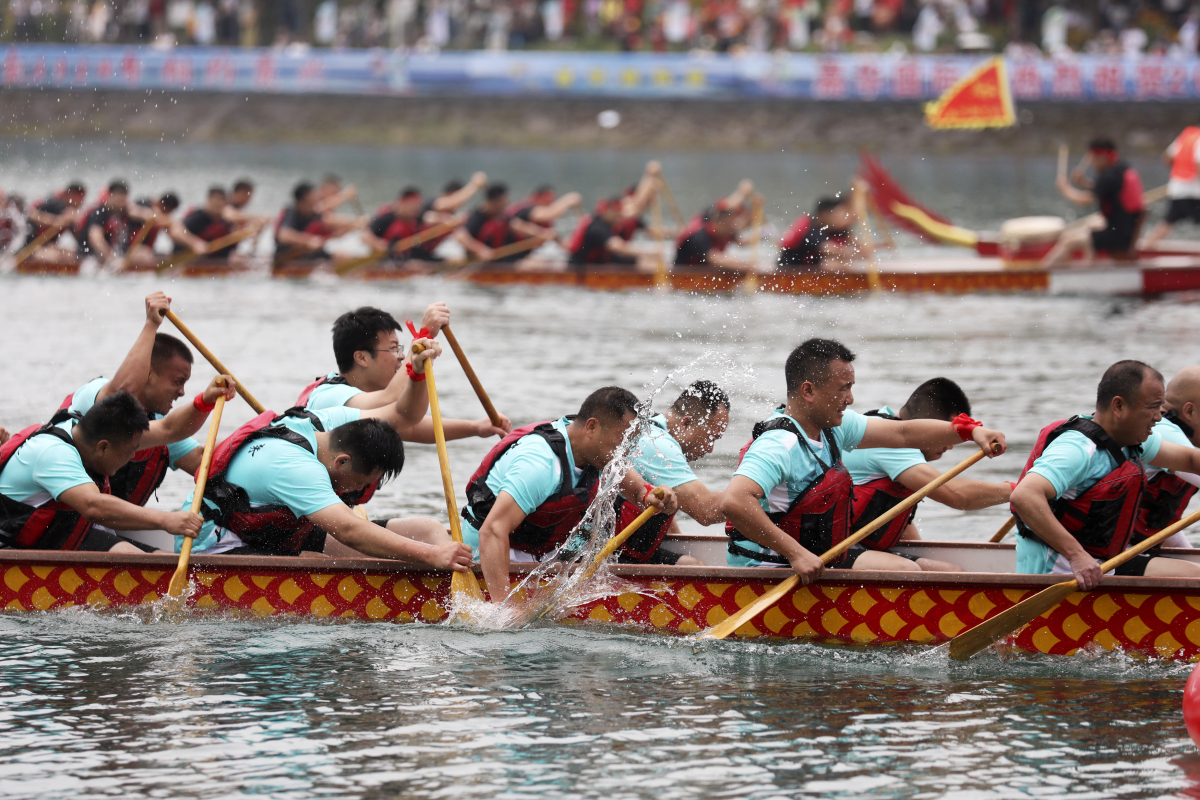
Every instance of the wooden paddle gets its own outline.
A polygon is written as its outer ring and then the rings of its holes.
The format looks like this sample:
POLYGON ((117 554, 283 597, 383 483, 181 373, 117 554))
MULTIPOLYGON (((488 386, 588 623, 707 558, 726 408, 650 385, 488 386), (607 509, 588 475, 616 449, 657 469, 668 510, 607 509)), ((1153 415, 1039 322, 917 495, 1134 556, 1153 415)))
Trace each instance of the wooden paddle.
MULTIPOLYGON (((651 505, 646 508, 631 522, 623 530, 612 537, 595 557, 587 568, 587 576, 589 577, 632 536, 647 521, 653 516, 663 512, 657 507, 651 505)), ((654 489, 655 496, 661 500, 665 494, 664 490, 661 486, 654 489)))
POLYGON ((202 256, 218 252, 225 248, 257 235, 262 228, 251 225, 209 242, 207 252, 202 254, 193 250, 175 254, 163 260, 156 268, 156 274, 161 274, 173 268, 180 267, 202 256))
POLYGON ((236 383, 237 391, 256 413, 264 413, 265 407, 254 398, 241 381, 236 378, 179 318, 173 311, 168 310, 166 316, 175 326, 200 352, 220 374, 233 376, 236 383))
POLYGON ((125 253, 117 262, 115 269, 116 272, 121 272, 127 269, 133 253, 144 242, 152 227, 156 227, 152 218, 144 221, 128 246, 125 253))
POLYGON ((1056 174, 1058 179, 1066 179, 1068 175, 1069 148, 1067 144, 1060 144, 1058 152, 1057 172, 1056 174))
POLYGON ((410 236, 400 239, 390 246, 388 251, 372 250, 369 254, 337 264, 335 270, 340 277, 346 276, 364 266, 380 260, 391 252, 403 252, 454 230, 461 225, 463 221, 459 219, 440 223, 410 236))
POLYGON ((680 226, 686 226, 686 221, 665 178, 660 175, 658 179, 659 190, 665 200, 672 215, 680 226))
POLYGON ((67 226, 67 224, 51 224, 32 241, 18 252, 14 257, 14 268, 22 263, 48 242, 62 232, 67 226))
MULTIPOLYGON (((825 565, 840 558, 849 548, 885 525, 897 516, 905 512, 929 494, 983 458, 985 454, 983 450, 979 450, 940 476, 822 555, 821 560, 825 565)), ((773 606, 799 584, 799 576, 794 574, 762 595, 754 602, 736 612, 725 620, 700 634, 700 639, 724 639, 758 615, 773 606)))
MULTIPOLYGON (((1073 579, 1049 587, 986 620, 953 638, 949 646, 950 657, 956 660, 965 661, 1000 639, 1012 634, 1031 621, 1049 611, 1070 595, 1079 590, 1078 581, 1073 579)), ((1200 520, 1200 511, 1197 511, 1101 564, 1102 573, 1107 573, 1200 520)))
POLYGON ((989 540, 990 543, 997 543, 1004 539, 1004 538, 1016 525, 1016 516, 1010 516, 1010 517, 993 536, 989 540))
POLYGON ((500 428, 503 421, 492 403, 449 326, 445 325, 441 329, 445 336, 446 340, 450 346, 485 410, 490 420, 494 426, 500 428))
MULTIPOLYGON (((196 474, 196 481, 191 508, 192 513, 199 514, 203 504, 203 498, 218 431, 226 398, 222 394, 216 401, 210 420, 209 428, 200 466, 196 474)), ((185 537, 182 544, 177 568, 169 584, 168 596, 177 598, 181 596, 188 583, 187 574, 190 554, 194 540, 189 537, 185 537)))
MULTIPOLYGON (((452 539, 461 544, 463 540, 448 458, 448 454, 432 366, 432 359, 422 365, 426 378, 427 388, 436 444, 452 539)), ((472 570, 465 572, 452 571, 451 588, 452 595, 465 594, 476 600, 483 600, 483 593, 477 577, 472 570)), ((413 353, 423 352, 424 347, 418 343, 413 344, 413 353)))

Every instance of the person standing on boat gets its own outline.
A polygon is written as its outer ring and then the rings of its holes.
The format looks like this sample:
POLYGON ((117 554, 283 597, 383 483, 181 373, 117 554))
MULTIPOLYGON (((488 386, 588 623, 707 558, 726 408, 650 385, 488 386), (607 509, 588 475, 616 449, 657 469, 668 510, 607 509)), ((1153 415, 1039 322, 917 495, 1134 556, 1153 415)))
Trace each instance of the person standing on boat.
MULTIPOLYGON (((819 578, 824 570, 820 555, 852 534, 853 482, 841 456, 857 448, 941 449, 971 440, 992 457, 1004 451, 1004 436, 963 414, 949 422, 932 419, 895 420, 861 415, 851 411, 855 355, 838 341, 811 338, 792 351, 784 367, 788 401, 768 419, 755 425, 751 440, 743 449, 740 463, 722 498, 721 509, 728 521, 726 529, 730 539, 728 563, 732 566, 790 565, 805 585, 819 578)), ((920 565, 904 557, 855 545, 833 564, 833 568, 903 571, 920 570, 920 565)))
POLYGON ((30 245, 51 227, 58 231, 29 257, 37 262, 61 264, 72 262, 78 258, 77 252, 59 246, 60 237, 63 233, 74 230, 81 216, 81 210, 86 194, 86 187, 81 182, 74 182, 53 196, 33 204, 27 215, 29 229, 25 245, 30 245))
MULTIPOLYGON (((1186 508, 1200 485, 1200 474, 1184 472, 1178 473, 1153 466, 1146 466, 1147 482, 1135 524, 1135 530, 1131 543, 1136 543, 1181 519, 1186 508)), ((1200 446, 1200 367, 1190 366, 1179 371, 1167 385, 1162 418, 1153 429, 1165 441, 1187 448, 1200 446)), ((1193 547, 1185 531, 1180 531, 1163 543, 1162 547, 1181 548, 1193 547)))
POLYGON ((546 242, 556 238, 555 230, 519 219, 511 218, 505 213, 508 203, 508 191, 505 183, 492 183, 485 191, 483 203, 473 211, 464 226, 455 232, 455 236, 468 252, 483 262, 514 263, 527 257, 529 252, 514 253, 495 259, 494 250, 529 238, 538 238, 546 242))
POLYGON ((417 234, 428 226, 422 222, 422 211, 424 204, 421 192, 416 186, 408 186, 401 191, 396 200, 380 207, 362 235, 367 245, 377 252, 385 252, 392 258, 401 261, 413 260, 426 261, 440 261, 424 244, 398 251, 394 249, 397 242, 417 234))
MULTIPOLYGON (((565 543, 597 494, 599 474, 619 450, 627 431, 637 418, 637 398, 621 387, 609 386, 591 393, 575 415, 529 425, 510 432, 487 456, 468 482, 466 493, 468 504, 462 509, 464 540, 477 549, 492 602, 499 603, 507 597, 511 562, 538 562, 565 543)), ((642 510, 651 504, 670 516, 679 509, 675 491, 666 486, 663 500, 657 497, 632 466, 620 482, 621 495, 642 510)))
POLYGON ((151 420, 133 395, 118 390, 91 406, 85 414, 60 410, 47 425, 30 427, 11 437, 0 449, 0 547, 138 554, 148 549, 117 535, 114 530, 160 529, 177 536, 196 537, 203 520, 189 510, 170 512, 148 509, 113 495, 109 483, 140 449, 164 446, 168 440, 151 430, 151 420))
MULTIPOLYGON (((730 409, 729 396, 712 381, 698 380, 688 386, 665 413, 651 417, 630 454, 633 467, 651 485, 665 485, 674 489, 681 510, 701 525, 707 526, 726 522, 720 508, 721 493, 712 491, 691 470, 690 463, 710 454, 728 426, 730 409)), ((646 522, 617 553, 621 563, 643 563, 688 565, 703 565, 698 559, 662 546, 663 537, 669 533, 679 533, 679 526, 672 516, 656 515, 646 522)), ((629 504, 617 528, 622 527, 636 516, 636 510, 629 504)))
MULTIPOLYGON (((424 415, 429 400, 423 384, 413 382, 394 404, 367 410, 344 406, 314 411, 294 407, 280 416, 268 410, 238 428, 215 448, 202 513, 206 521, 194 548, 205 553, 292 556, 306 552, 345 557, 368 556, 412 561, 441 569, 467 570, 471 558, 471 548, 453 542, 442 522, 427 518, 391 519, 384 526, 356 515, 350 507, 367 502, 376 485, 400 474, 404 461, 404 446, 397 431, 415 425, 424 415)), ((430 339, 419 339, 425 350, 413 356, 409 366, 419 365, 440 354, 440 347, 430 339)))
MULTIPOLYGON (((930 463, 939 459, 952 448, 948 445, 935 448, 860 448, 845 454, 843 460, 854 482, 854 517, 851 528, 859 530, 941 475, 930 463)), ((947 378, 934 378, 920 385, 897 412, 886 406, 864 416, 896 420, 927 419, 949 422, 960 415, 971 416, 970 402, 959 386, 947 378)), ((1009 502, 1012 483, 953 478, 928 495, 931 499, 958 510, 976 510, 1009 502)), ((910 511, 895 518, 886 526, 865 539, 862 544, 871 550, 890 551, 896 544, 921 539, 914 522, 917 511, 915 505, 910 511)), ((925 571, 962 571, 956 564, 920 557, 916 562, 925 571)))
POLYGON ((111 378, 99 377, 83 385, 65 399, 60 407, 75 414, 84 415, 98 402, 120 391, 130 392, 150 417, 150 433, 160 444, 139 450, 111 476, 111 489, 114 496, 138 505, 146 505, 164 480, 169 468, 194 474, 201 463, 202 445, 191 437, 205 424, 218 396, 233 399, 236 388, 230 375, 216 376, 202 393, 191 403, 172 410, 173 403, 185 394, 185 386, 191 376, 194 355, 182 341, 158 330, 170 306, 171 299, 160 291, 146 297, 146 319, 142 329, 130 350, 111 378))
POLYGON ((848 200, 835 197, 828 197, 819 199, 812 215, 801 214, 781 239, 777 264, 782 268, 802 271, 817 270, 823 267, 834 269, 843 268, 859 253, 853 230, 855 219, 848 200))
MULTIPOLYGON (((1101 579, 1100 563, 1128 548, 1146 488, 1147 465, 1179 473, 1200 473, 1200 449, 1167 441, 1157 429, 1166 397, 1162 375, 1142 361, 1126 360, 1111 365, 1100 379, 1094 415, 1078 415, 1043 427, 1011 498, 1012 512, 1017 518, 1017 572, 1031 574, 1074 574, 1082 590, 1094 589, 1101 579)), ((1115 570, 1117 575, 1200 578, 1200 565, 1177 559, 1140 554, 1115 570)))
POLYGON ((1189 220, 1200 226, 1200 136, 1200 126, 1187 126, 1163 153, 1163 161, 1171 168, 1166 192, 1170 202, 1165 218, 1156 225, 1142 245, 1142 249, 1151 250, 1171 232, 1176 223, 1189 220))
MULTIPOLYGON (((296 405, 313 411, 344 406, 365 410, 376 409, 393 404, 410 389, 415 380, 403 369, 405 358, 398 334, 400 325, 391 314, 376 308, 365 306, 338 316, 333 326, 333 349, 338 369, 311 382, 297 398, 296 405)), ((442 419, 446 440, 478 437, 504 436, 513 428, 508 419, 502 416, 503 428, 494 427, 488 417, 478 420, 442 419)), ((449 321, 450 312, 444 303, 433 303, 426 309, 419 334, 434 338, 449 321)), ((429 444, 435 443, 432 418, 426 415, 415 425, 399 428, 401 438, 406 441, 429 444)), ((417 375, 416 381, 423 381, 423 373, 417 375)))
POLYGON ((1083 250, 1085 262, 1090 265, 1094 260, 1096 251, 1103 251, 1116 258, 1132 253, 1145 212, 1142 183, 1138 172, 1119 156, 1115 143, 1108 139, 1098 138, 1089 143, 1089 160, 1095 172, 1095 180, 1091 183, 1080 170, 1072 176, 1083 188, 1076 187, 1066 176, 1059 176, 1056 186, 1066 200, 1081 206, 1098 205, 1106 226, 1100 230, 1092 230, 1085 226, 1068 227, 1042 261, 1042 268, 1053 267, 1068 259, 1075 250, 1083 250))

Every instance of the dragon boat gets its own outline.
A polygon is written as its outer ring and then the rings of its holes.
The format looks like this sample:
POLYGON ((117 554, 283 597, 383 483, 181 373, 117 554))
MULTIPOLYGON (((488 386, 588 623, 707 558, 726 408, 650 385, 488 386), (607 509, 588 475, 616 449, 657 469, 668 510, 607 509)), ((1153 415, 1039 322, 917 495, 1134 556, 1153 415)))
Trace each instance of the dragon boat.
MULTIPOLYGON (((1013 574, 1014 545, 922 542, 903 547, 909 553, 955 562, 967 571, 960 573, 880 572, 829 570, 818 583, 798 589, 736 631, 735 638, 866 646, 937 645, 1065 577, 1013 574)), ((241 615, 438 624, 451 616, 450 574, 380 559, 358 559, 207 556, 192 556, 190 606, 241 615)), ((1030 653, 1072 655, 1082 651, 1124 651, 1144 657, 1183 661, 1200 661, 1200 581, 1110 576, 1095 591, 1076 593, 1007 640, 1011 648, 1030 653)), ((612 592, 567 611, 559 621, 566 624, 618 626, 624 629, 687 636, 714 625, 750 603, 790 573, 776 568, 613 566, 612 592)), ((151 605, 166 595, 177 557, 169 554, 126 555, 51 551, 0 550, 0 607, 9 613, 45 612, 76 607, 119 608, 151 605)), ((673 538, 674 546, 711 563, 724 563, 724 536, 687 535, 673 538)), ((1168 550, 1164 554, 1200 561, 1200 551, 1168 550)), ((520 580, 530 565, 515 565, 510 579, 520 580)))
MULTIPOLYGON (((121 274, 145 275, 152 272, 174 277, 190 277, 203 278, 222 277, 245 273, 254 269, 255 265, 252 261, 237 259, 194 258, 181 263, 172 263, 178 260, 178 256, 163 256, 153 265, 141 266, 131 265, 121 270, 121 274)), ((35 258, 30 258, 15 266, 13 271, 18 274, 28 275, 78 277, 84 270, 87 258, 75 258, 64 261, 42 261, 35 258)))

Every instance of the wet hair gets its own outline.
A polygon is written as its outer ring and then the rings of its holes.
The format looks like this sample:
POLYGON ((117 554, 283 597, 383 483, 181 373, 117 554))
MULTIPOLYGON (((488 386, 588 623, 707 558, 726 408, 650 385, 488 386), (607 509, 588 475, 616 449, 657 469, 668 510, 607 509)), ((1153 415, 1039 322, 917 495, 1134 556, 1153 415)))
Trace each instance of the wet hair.
POLYGON ((377 470, 382 470, 381 483, 398 476, 403 468, 405 455, 402 439, 397 431, 380 419, 358 419, 331 429, 329 443, 333 452, 349 454, 351 461, 351 468, 357 475, 370 475, 377 470))
POLYGON ((117 179, 119 180, 113 180, 108 186, 108 193, 129 193, 129 187, 127 182, 117 179))
POLYGON ((464 182, 458 179, 454 179, 447 182, 443 188, 443 194, 451 194, 460 190, 465 186, 464 182))
POLYGON ((818 215, 835 209, 842 204, 842 200, 835 197, 823 197, 818 200, 815 206, 814 215, 818 215))
POLYGON ((227 194, 224 188, 218 185, 214 185, 210 186, 207 193, 210 197, 215 194, 219 194, 224 198, 227 194))
POLYGON ((700 419, 706 418, 722 407, 728 410, 730 406, 729 396, 714 382, 706 380, 699 380, 694 382, 684 390, 674 402, 671 407, 672 411, 700 419))
POLYGON ((489 185, 486 190, 485 194, 486 200, 494 200, 500 198, 508 193, 508 188, 506 184, 498 182, 489 185))
POLYGON ((580 408, 577 417, 581 422, 594 417, 607 425, 621 422, 630 414, 637 416, 639 400, 630 392, 622 387, 608 386, 595 391, 586 398, 580 408))
POLYGON ((253 192, 254 188, 252 181, 246 178, 242 178, 237 180, 233 185, 232 192, 247 191, 253 192))
POLYGON ((156 369, 176 357, 181 358, 189 364, 194 364, 194 358, 189 348, 179 339, 167 333, 156 333, 151 355, 151 366, 156 369))
POLYGON ((1115 363, 1106 370, 1098 384, 1096 407, 1097 411, 1109 408, 1114 397, 1121 397, 1129 402, 1136 399, 1145 380, 1150 376, 1162 381, 1163 377, 1158 371, 1146 363, 1136 360, 1123 360, 1115 363))
POLYGON ((85 185, 81 182, 76 181, 68 184, 65 190, 66 193, 86 194, 87 191, 85 185))
POLYGON ((127 443, 135 436, 148 430, 150 426, 149 417, 140 402, 129 392, 121 390, 95 403, 82 418, 78 424, 82 436, 89 444, 96 444, 103 440, 120 444, 127 443))
POLYGON ((398 196, 402 199, 414 196, 420 196, 421 192, 420 188, 415 186, 410 185, 401 190, 398 196))
POLYGON ((818 385, 822 384, 829 379, 830 365, 833 361, 853 362, 856 357, 851 351, 839 342, 826 339, 814 338, 806 341, 792 351, 785 364, 785 378, 787 393, 796 392, 805 381, 818 385))
POLYGON ((172 192, 166 192, 159 199, 159 204, 164 211, 171 213, 180 207, 180 201, 179 196, 172 192))
POLYGON ((915 419, 931 419, 950 420, 961 414, 971 415, 971 409, 969 400, 961 388, 951 380, 941 376, 924 382, 911 394, 905 404, 910 416, 915 419))
POLYGON ((359 351, 373 351, 379 333, 388 333, 401 328, 400 323, 389 313, 373 307, 365 306, 343 314, 336 319, 332 327, 334 355, 339 371, 345 372, 354 367, 354 354, 359 351))
POLYGON ((302 181, 295 186, 292 193, 293 199, 296 202, 301 202, 311 194, 315 188, 312 183, 306 181, 302 181))

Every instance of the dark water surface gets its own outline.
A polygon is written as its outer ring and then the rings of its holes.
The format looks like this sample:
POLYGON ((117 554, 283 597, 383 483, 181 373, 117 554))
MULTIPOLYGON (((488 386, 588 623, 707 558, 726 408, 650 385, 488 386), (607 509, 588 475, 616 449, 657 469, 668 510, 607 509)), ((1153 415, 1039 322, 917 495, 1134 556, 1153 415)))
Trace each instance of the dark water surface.
MULTIPOLYGON (((0 795, 36 797, 552 797, 649 798, 817 796, 903 798, 1200 796, 1200 759, 1183 728, 1179 704, 1189 667, 1114 656, 981 658, 964 667, 924 649, 862 650, 727 643, 706 646, 597 628, 551 628, 485 633, 442 627, 191 616, 184 619, 78 611, 0 616, 0 795)), ((783 398, 782 361, 794 344, 814 334, 842 338, 858 353, 855 409, 901 404, 916 383, 943 374, 964 385, 980 418, 1008 433, 1012 453, 972 468, 974 478, 1014 479, 1041 425, 1090 408, 1098 375, 1118 358, 1142 358, 1168 374, 1199 360, 1200 307, 1179 298, 1153 302, 1088 298, 883 296, 836 298, 587 293, 568 289, 482 289, 434 278, 393 285, 98 277, 64 280, 0 276, 1 424, 12 430, 47 418, 63 396, 99 374, 111 374, 141 327, 143 295, 162 287, 175 298, 175 309, 269 408, 286 409, 306 382, 333 367, 328 328, 337 313, 367 303, 416 319, 430 300, 449 302, 456 332, 497 406, 519 424, 570 413, 593 388, 617 382, 645 396, 664 383, 659 410, 696 377, 721 381, 734 399, 732 430, 696 471, 712 488, 724 487, 751 425, 783 398)), ((267 211, 299 171, 339 170, 376 203, 410 177, 427 185, 477 167, 523 174, 542 164, 563 187, 637 171, 638 155, 597 154, 591 163, 562 154, 429 151, 393 154, 397 165, 372 173, 371 153, 347 148, 173 148, 55 145, 53 153, 9 143, 0 166, 0 185, 25 188, 82 175, 94 184, 119 171, 148 188, 176 187, 194 197, 208 182, 250 172, 260 178, 267 211)), ((962 209, 956 220, 983 226, 1018 213, 1058 210, 1048 190, 1030 188, 1034 167, 963 159, 923 163, 897 164, 907 183, 962 209)), ((791 163, 771 156, 667 158, 682 203, 757 169, 756 181, 807 196, 851 170, 851 159, 791 163)), ((413 444, 403 475, 371 501, 373 515, 445 515, 434 449, 413 444)), ((927 504, 918 521, 926 538, 984 541, 1005 518, 1002 509, 965 513, 927 504)), ((483 411, 449 357, 437 371, 445 415, 478 418, 483 411)), ((493 442, 474 439, 449 444, 458 490, 493 442)), ((191 484, 173 473, 158 494, 162 507, 178 507, 191 484)), ((252 415, 239 401, 225 412, 225 433, 252 415)), ((198 392, 213 370, 198 362, 187 396, 198 392)))

